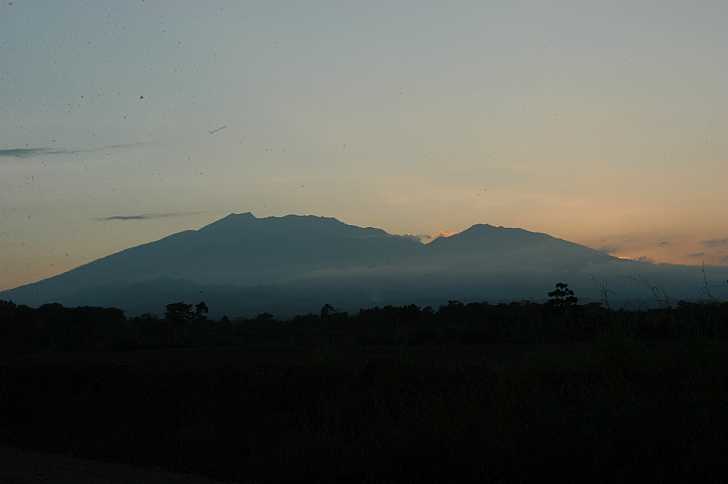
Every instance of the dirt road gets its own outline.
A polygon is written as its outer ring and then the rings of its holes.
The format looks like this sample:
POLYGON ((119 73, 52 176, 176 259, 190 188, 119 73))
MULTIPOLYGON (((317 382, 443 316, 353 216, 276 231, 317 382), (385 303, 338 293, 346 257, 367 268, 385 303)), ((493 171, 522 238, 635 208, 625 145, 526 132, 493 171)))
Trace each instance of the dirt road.
POLYGON ((208 479, 194 476, 173 474, 159 471, 145 470, 123 465, 104 463, 56 455, 0 447, 0 484, 166 484, 221 484, 208 479))

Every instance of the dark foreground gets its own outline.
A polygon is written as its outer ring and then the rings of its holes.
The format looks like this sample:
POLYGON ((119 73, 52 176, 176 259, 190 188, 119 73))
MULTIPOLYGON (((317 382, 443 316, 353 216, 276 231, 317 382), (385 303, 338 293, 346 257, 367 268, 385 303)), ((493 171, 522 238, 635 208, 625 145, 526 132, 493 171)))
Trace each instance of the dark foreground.
POLYGON ((0 484, 38 484, 42 483, 61 484, 215 484, 211 480, 195 476, 173 474, 165 472, 135 468, 127 465, 107 463, 58 455, 0 447, 0 484))
POLYGON ((121 311, 51 306, 34 309, 6 304, 0 365, 0 443, 10 447, 184 474, 231 482, 529 482, 555 476, 560 482, 680 481, 725 482, 728 472, 724 451, 728 444, 728 304, 685 305, 646 312, 613 312, 593 306, 516 304, 492 306, 452 303, 435 311, 414 307, 374 309, 352 316, 329 311, 281 322, 266 314, 253 319, 207 321, 204 311, 190 312, 186 305, 171 305, 166 318, 125 319, 121 311))
POLYGON ((1 368, 0 439, 10 445, 178 472, 199 474, 230 482, 525 482, 550 473, 566 481, 612 482, 641 477, 656 481, 721 481, 728 473, 723 451, 728 445, 728 371, 724 344, 707 342, 646 344, 622 341, 575 344, 445 346, 424 348, 350 348, 322 347, 296 351, 292 348, 179 349, 115 353, 55 354, 23 358, 1 368))

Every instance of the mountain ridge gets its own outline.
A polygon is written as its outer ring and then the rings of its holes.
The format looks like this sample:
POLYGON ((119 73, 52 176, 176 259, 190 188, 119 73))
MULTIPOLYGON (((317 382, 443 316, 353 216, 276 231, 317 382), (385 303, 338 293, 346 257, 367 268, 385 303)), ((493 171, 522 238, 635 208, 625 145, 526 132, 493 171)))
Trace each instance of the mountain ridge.
POLYGON ((114 253, 55 276, 0 293, 0 298, 31 305, 53 302, 87 305, 105 304, 141 310, 157 309, 173 299, 189 298, 201 293, 221 305, 243 311, 248 306, 263 310, 298 305, 296 309, 316 309, 315 305, 329 297, 351 306, 415 300, 440 300, 444 298, 487 297, 509 298, 540 297, 558 280, 567 280, 581 290, 595 294, 593 279, 627 278, 630 271, 672 281, 679 274, 683 292, 687 271, 681 268, 665 268, 637 262, 626 262, 594 249, 542 233, 478 223, 456 234, 438 238, 427 244, 410 236, 391 234, 379 228, 350 225, 335 218, 312 215, 292 215, 258 218, 250 212, 230 214, 195 230, 186 230, 114 253))

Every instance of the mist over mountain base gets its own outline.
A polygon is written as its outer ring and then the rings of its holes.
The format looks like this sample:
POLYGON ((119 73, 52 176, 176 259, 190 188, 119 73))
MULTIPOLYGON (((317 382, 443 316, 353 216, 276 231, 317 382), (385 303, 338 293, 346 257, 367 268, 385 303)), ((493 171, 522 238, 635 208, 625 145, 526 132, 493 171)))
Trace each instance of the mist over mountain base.
POLYGON ((282 316, 318 311, 325 303, 349 312, 364 307, 413 303, 433 307, 453 299, 468 302, 543 301, 556 282, 568 282, 582 302, 596 302, 633 309, 666 306, 681 300, 699 300, 728 297, 728 268, 661 265, 618 259, 593 249, 542 234, 518 229, 478 225, 460 233, 425 244, 406 236, 391 235, 379 229, 351 226, 329 217, 297 216, 258 218, 248 213, 230 215, 198 230, 190 230, 114 254, 52 278, 0 293, 0 298, 35 306, 56 301, 65 305, 114 306, 133 314, 159 313, 166 304, 175 301, 206 301, 215 315, 239 316, 267 312, 282 316))

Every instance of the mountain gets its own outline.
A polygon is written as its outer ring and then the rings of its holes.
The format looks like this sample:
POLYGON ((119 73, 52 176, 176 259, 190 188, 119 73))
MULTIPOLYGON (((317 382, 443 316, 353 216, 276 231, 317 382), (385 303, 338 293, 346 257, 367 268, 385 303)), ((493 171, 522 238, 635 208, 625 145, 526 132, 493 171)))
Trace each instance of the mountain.
POLYGON ((609 288, 618 288, 624 301, 635 296, 652 297, 651 280, 674 292, 696 293, 701 275, 692 268, 662 266, 621 260, 598 251, 544 234, 518 229, 478 224, 460 233, 424 244, 410 236, 392 235, 380 229, 348 225, 333 218, 294 215, 260 218, 248 213, 229 215, 198 230, 189 230, 113 254, 54 277, 1 293, 0 298, 31 305, 57 301, 67 305, 110 305, 135 313, 144 311, 159 312, 167 303, 179 300, 195 301, 204 299, 215 313, 241 314, 263 310, 280 314, 317 310, 324 302, 351 309, 372 305, 409 303, 436 304, 452 299, 498 300, 542 298, 555 282, 565 280, 590 298, 598 298, 608 280, 616 281, 609 288))
POLYGON ((475 264, 480 267, 486 267, 490 270, 500 267, 510 271, 520 268, 548 270, 570 269, 574 270, 587 265, 616 261, 614 257, 599 251, 541 233, 537 233, 517 228, 496 227, 488 224, 477 224, 462 232, 446 237, 437 238, 427 246, 433 259, 443 259, 450 266, 459 262, 471 267, 475 264))
POLYGON ((178 233, 156 242, 129 249, 79 268, 79 276, 92 286, 105 282, 144 281, 161 277, 194 281, 200 283, 245 285, 277 283, 314 271, 331 268, 346 268, 389 263, 416 253, 418 246, 408 239, 390 235, 379 229, 358 227, 345 224, 333 218, 291 215, 283 217, 256 218, 250 213, 230 215, 200 229, 178 233))

